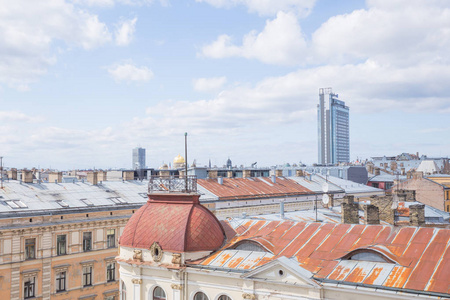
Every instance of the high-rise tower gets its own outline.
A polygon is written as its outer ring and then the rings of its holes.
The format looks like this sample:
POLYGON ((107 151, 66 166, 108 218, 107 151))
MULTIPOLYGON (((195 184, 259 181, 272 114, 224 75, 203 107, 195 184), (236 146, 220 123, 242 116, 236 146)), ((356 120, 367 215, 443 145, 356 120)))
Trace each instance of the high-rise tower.
POLYGON ((132 169, 145 169, 146 161, 145 156, 145 148, 137 147, 138 148, 134 148, 132 154, 132 169))
POLYGON ((331 88, 319 88, 319 94, 318 115, 318 160, 319 164, 326 165, 350 161, 349 127, 349 108, 345 106, 345 102, 338 99, 338 94, 333 93, 331 88))

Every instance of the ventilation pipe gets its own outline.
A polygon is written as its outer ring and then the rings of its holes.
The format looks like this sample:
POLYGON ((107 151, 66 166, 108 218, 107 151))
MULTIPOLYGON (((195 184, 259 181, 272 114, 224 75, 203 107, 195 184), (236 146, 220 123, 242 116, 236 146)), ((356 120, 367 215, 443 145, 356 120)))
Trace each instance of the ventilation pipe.
POLYGON ((284 207, 284 200, 283 198, 280 202, 280 215, 283 220, 285 216, 284 207))
POLYGON ((276 175, 272 175, 271 177, 272 183, 276 183, 276 175))
POLYGON ((217 179, 219 184, 222 185, 223 185, 223 177, 219 176, 217 179))

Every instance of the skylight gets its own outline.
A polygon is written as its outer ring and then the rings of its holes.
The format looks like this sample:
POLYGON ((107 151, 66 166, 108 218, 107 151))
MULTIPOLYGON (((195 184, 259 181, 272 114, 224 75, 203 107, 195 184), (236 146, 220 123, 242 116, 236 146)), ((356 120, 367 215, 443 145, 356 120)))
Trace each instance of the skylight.
POLYGON ((61 207, 66 208, 70 206, 65 202, 62 200, 57 200, 56 203, 58 203, 61 207))
POLYGON ((89 206, 93 206, 94 205, 90 200, 86 199, 80 199, 82 202, 89 206))
POLYGON ((23 208, 27 208, 29 207, 20 200, 9 200, 4 202, 9 205, 11 208, 16 209, 23 208))
POLYGON ((126 201, 119 197, 113 197, 115 198, 110 198, 111 201, 116 204, 122 204, 127 203, 126 201))

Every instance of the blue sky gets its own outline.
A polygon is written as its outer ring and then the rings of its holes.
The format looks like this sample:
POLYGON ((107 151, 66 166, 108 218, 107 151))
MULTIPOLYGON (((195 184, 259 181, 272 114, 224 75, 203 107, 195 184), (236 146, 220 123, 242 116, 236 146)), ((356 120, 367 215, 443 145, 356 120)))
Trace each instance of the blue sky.
POLYGON ((14 1, 0 0, 0 141, 0 153, 8 167, 49 167, 61 169, 127 167, 131 166, 131 149, 139 145, 147 149, 147 165, 157 167, 183 152, 184 132, 189 132, 190 162, 195 158, 200 166, 211 162, 221 167, 229 156, 235 165, 248 165, 256 161, 261 167, 285 163, 312 163, 317 161, 317 142, 316 109, 319 87, 331 87, 350 108, 351 159, 397 154, 403 152, 418 152, 432 156, 448 156, 450 140, 450 54, 450 4, 445 1, 395 0, 391 1, 249 0, 222 0, 162 1, 134 0, 14 1))

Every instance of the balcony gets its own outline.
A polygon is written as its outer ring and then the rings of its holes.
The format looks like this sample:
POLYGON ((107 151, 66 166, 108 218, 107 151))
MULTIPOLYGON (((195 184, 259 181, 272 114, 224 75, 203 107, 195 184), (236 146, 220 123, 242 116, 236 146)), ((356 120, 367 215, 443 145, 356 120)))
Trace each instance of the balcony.
POLYGON ((197 177, 193 175, 188 176, 177 177, 173 176, 151 176, 149 179, 148 194, 156 193, 197 193, 197 177))

